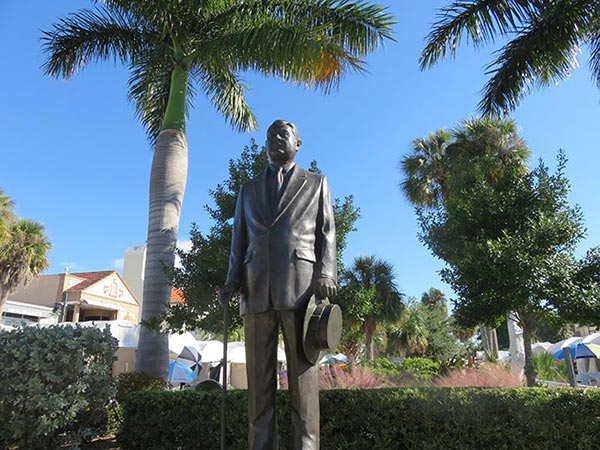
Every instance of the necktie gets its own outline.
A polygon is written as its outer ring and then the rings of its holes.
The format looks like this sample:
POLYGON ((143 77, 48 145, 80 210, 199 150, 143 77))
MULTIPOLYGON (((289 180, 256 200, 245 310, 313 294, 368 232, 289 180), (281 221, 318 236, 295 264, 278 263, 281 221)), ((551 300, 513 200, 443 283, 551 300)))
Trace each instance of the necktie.
POLYGON ((272 209, 276 212, 282 189, 284 178, 283 166, 278 166, 274 174, 273 178, 271 195, 272 209))

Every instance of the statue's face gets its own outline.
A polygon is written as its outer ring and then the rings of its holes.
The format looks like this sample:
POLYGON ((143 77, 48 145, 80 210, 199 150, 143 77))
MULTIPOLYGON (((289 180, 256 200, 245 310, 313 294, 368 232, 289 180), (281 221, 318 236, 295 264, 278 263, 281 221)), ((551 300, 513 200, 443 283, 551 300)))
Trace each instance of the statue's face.
POLYGON ((279 126, 271 127, 267 133, 267 140, 266 144, 268 157, 272 162, 282 164, 293 160, 301 145, 301 141, 292 128, 287 125, 281 125, 279 126))

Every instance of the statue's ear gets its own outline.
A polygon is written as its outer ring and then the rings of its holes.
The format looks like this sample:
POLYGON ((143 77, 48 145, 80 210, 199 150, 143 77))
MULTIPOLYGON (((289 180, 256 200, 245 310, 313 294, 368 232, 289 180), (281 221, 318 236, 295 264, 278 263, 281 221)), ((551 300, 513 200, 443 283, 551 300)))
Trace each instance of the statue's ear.
POLYGON ((297 139, 297 141, 296 146, 297 150, 301 148, 302 144, 302 140, 301 139, 297 139))

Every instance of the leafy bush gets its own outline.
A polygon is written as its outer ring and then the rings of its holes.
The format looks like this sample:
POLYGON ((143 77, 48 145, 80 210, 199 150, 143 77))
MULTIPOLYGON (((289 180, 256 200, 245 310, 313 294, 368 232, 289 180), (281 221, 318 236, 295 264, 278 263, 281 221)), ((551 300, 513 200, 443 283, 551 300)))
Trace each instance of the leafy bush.
MULTIPOLYGON (((531 388, 502 389, 494 388, 428 388, 388 389, 328 390, 320 392, 321 412, 321 449, 373 450, 430 449, 526 448, 530 450, 545 450, 549 448, 576 448, 580 450, 597 449, 597 438, 600 434, 600 390, 531 388)), ((181 391, 177 392, 141 392, 130 395, 124 403, 124 424, 117 440, 123 449, 184 449, 201 448, 209 450, 219 449, 221 393, 215 392, 181 391)), ((226 448, 230 450, 247 449, 246 391, 229 391, 227 398, 227 419, 226 448)), ((279 391, 277 396, 280 431, 280 449, 289 448, 290 424, 288 391, 279 391)))
POLYGON ((441 371, 441 363, 427 358, 414 357, 416 358, 407 358, 402 361, 399 366, 400 371, 411 375, 420 380, 429 380, 433 377, 439 375, 441 371))
POLYGON ((25 449, 49 449, 66 442, 70 442, 92 437, 98 430, 104 432, 107 418, 105 408, 116 389, 110 378, 110 371, 115 358, 117 342, 108 329, 52 326, 47 328, 28 327, 9 332, 0 332, 0 442, 0 448, 15 446, 25 449))
POLYGON ((116 383, 117 391, 116 398, 117 402, 122 403, 125 397, 130 393, 136 391, 163 391, 169 389, 169 383, 161 378, 155 377, 151 375, 139 372, 130 372, 126 373, 123 373, 116 377, 116 383))
POLYGON ((534 367, 537 374, 537 379, 548 381, 567 382, 568 380, 567 368, 565 360, 558 362, 551 354, 543 352, 542 354, 533 356, 534 367))
POLYGON ((391 377, 396 376, 401 374, 401 370, 399 365, 389 360, 390 359, 380 357, 367 362, 366 363, 373 373, 379 376, 384 377, 391 377))

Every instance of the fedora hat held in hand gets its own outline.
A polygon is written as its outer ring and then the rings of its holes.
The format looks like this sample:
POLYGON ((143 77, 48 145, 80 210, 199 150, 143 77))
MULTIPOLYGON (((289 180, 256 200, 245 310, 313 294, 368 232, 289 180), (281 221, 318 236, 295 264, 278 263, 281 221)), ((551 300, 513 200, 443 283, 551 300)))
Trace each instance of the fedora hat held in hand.
POLYGON ((323 299, 318 304, 314 294, 310 299, 304 316, 303 333, 303 346, 305 355, 307 359, 312 365, 319 361, 322 351, 333 352, 338 345, 340 341, 342 329, 342 317, 341 308, 336 304, 331 304, 327 299, 323 299))

